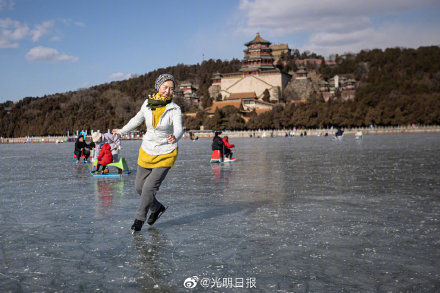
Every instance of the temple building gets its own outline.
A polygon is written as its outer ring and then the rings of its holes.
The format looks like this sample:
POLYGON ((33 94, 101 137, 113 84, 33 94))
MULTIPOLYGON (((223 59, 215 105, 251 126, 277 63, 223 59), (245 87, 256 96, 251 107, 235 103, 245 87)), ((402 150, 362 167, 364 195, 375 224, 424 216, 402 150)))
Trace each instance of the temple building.
POLYGON ((275 60, 275 61, 279 61, 281 58, 283 54, 287 57, 289 57, 291 54, 291 50, 288 46, 288 44, 281 44, 277 45, 271 45, 270 47, 272 51, 272 54, 275 60))
POLYGON ((8 106, 6 106, 5 105, 4 110, 7 114, 10 114, 12 110, 12 107, 8 106))
POLYGON ((330 92, 330 85, 327 81, 323 80, 318 83, 319 87, 319 91, 321 94, 325 102, 327 102, 330 98, 334 96, 334 91, 332 92, 330 92))
POLYGON ((200 104, 200 99, 197 95, 196 90, 197 90, 193 85, 192 83, 189 82, 185 83, 179 84, 178 88, 175 91, 174 95, 177 96, 183 97, 185 101, 189 103, 190 105, 198 107, 200 104))
POLYGON ((305 67, 302 67, 298 69, 295 73, 295 79, 299 80, 300 79, 308 79, 307 71, 305 67))
POLYGON ((251 41, 245 44, 248 47, 244 51, 245 54, 240 71, 245 72, 253 73, 259 71, 272 70, 276 67, 273 65, 274 59, 270 45, 271 43, 265 40, 260 37, 259 33, 257 33, 257 36, 251 41))
POLYGON ((196 94, 196 90, 192 84, 193 83, 183 83, 179 85, 179 89, 182 90, 184 97, 190 97, 196 94))
POLYGON ((286 73, 282 72, 274 66, 274 56, 272 55, 271 42, 264 40, 258 32, 256 37, 244 45, 247 47, 244 51, 244 57, 242 61, 242 65, 239 72, 222 74, 216 73, 212 79, 212 85, 209 90, 211 97, 217 98, 220 93, 223 100, 227 99, 232 94, 237 94, 255 92, 256 96, 256 100, 261 100, 266 89, 269 91, 271 102, 278 102, 282 91, 286 87, 292 76, 286 73))
POLYGON ((306 59, 301 59, 295 60, 295 64, 299 67, 314 66, 321 66, 322 62, 322 60, 317 58, 310 58, 306 59))
POLYGON ((338 92, 339 92, 341 98, 345 101, 354 99, 356 91, 357 86, 357 82, 353 79, 348 78, 344 76, 336 75, 327 81, 323 80, 322 79, 319 83, 319 91, 323 98, 326 103, 330 99, 335 97, 338 92))
POLYGON ((260 114, 273 109, 274 105, 270 103, 264 101, 258 100, 255 92, 245 92, 241 93, 234 93, 229 96, 227 100, 221 101, 213 101, 212 106, 206 109, 208 115, 212 117, 217 109, 221 109, 227 106, 232 106, 238 109, 241 114, 243 119, 248 120, 250 114, 254 111, 258 114, 260 114))

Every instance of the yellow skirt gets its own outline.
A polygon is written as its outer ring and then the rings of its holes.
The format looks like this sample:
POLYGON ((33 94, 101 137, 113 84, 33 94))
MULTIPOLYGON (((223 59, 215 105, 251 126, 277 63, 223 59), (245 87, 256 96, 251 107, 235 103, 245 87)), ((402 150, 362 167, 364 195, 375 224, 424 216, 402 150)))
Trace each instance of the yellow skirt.
POLYGON ((159 167, 173 167, 173 166, 178 154, 178 148, 167 154, 159 155, 151 155, 147 153, 140 146, 138 161, 138 165, 144 168, 150 168, 148 169, 159 167))

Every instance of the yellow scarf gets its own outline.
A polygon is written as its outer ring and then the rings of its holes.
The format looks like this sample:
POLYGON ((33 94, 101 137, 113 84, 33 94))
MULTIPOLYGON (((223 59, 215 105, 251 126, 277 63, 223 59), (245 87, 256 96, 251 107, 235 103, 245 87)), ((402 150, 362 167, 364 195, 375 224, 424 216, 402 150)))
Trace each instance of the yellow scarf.
POLYGON ((159 93, 155 93, 155 94, 150 95, 149 94, 148 99, 162 101, 168 101, 172 99, 172 95, 171 97, 167 97, 163 96, 159 93))
POLYGON ((161 93, 157 93, 150 96, 148 98, 148 103, 147 107, 148 107, 153 110, 157 109, 156 108, 165 106, 171 102, 172 101, 172 97, 165 97, 160 94, 161 93))

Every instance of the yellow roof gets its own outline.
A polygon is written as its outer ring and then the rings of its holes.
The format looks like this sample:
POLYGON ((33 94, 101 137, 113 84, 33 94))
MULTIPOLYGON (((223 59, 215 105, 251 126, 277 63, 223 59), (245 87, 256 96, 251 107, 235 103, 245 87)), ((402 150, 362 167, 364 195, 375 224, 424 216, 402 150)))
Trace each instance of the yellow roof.
POLYGON ((215 113, 216 109, 221 109, 224 107, 229 106, 233 106, 240 110, 242 110, 242 108, 241 99, 239 100, 233 100, 217 101, 213 101, 213 103, 211 107, 206 108, 206 111, 210 114, 211 114, 215 113))
POLYGON ((256 93, 254 92, 241 92, 237 93, 231 93, 230 96, 227 97, 226 100, 230 100, 246 98, 256 98, 256 93))
POLYGON ((257 32, 257 34, 255 38, 251 41, 245 44, 247 46, 248 46, 255 43, 265 43, 270 44, 270 42, 265 40, 261 38, 259 32, 257 32))

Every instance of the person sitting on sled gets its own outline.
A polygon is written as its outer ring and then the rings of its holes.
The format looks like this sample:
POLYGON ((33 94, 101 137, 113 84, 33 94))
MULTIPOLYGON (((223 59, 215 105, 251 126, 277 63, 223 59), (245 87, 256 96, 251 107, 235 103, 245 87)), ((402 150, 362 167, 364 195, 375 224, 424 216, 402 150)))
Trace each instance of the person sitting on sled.
POLYGON ((97 159, 98 159, 96 170, 92 171, 92 173, 96 173, 95 172, 99 173, 100 172, 100 168, 102 165, 102 173, 105 173, 106 167, 109 164, 113 162, 113 157, 111 152, 111 148, 109 144, 107 143, 105 143, 102 147, 98 157, 97 159))
POLYGON ((232 158, 232 153, 231 148, 234 148, 235 146, 234 144, 230 144, 228 141, 228 136, 225 136, 222 140, 222 141, 224 145, 224 154, 225 158, 233 159, 232 158))
POLYGON ((82 153, 84 156, 84 162, 87 162, 88 158, 89 158, 90 154, 89 146, 87 144, 84 140, 84 136, 82 135, 80 135, 75 143, 75 146, 74 153, 76 157, 77 163, 79 163, 82 153))
POLYGON ((219 150, 221 155, 220 157, 223 158, 223 152, 224 144, 220 136, 221 132, 217 131, 216 133, 215 131, 215 135, 213 139, 212 146, 212 150, 219 150))
POLYGON ((103 144, 107 143, 110 145, 111 151, 113 158, 114 162, 119 160, 118 154, 119 156, 119 150, 121 149, 120 136, 121 135, 113 135, 109 133, 106 133, 102 134, 98 132, 94 132, 92 135, 92 140, 95 144, 95 146, 94 153, 92 157, 92 161, 96 160, 99 156, 100 150, 103 144))

